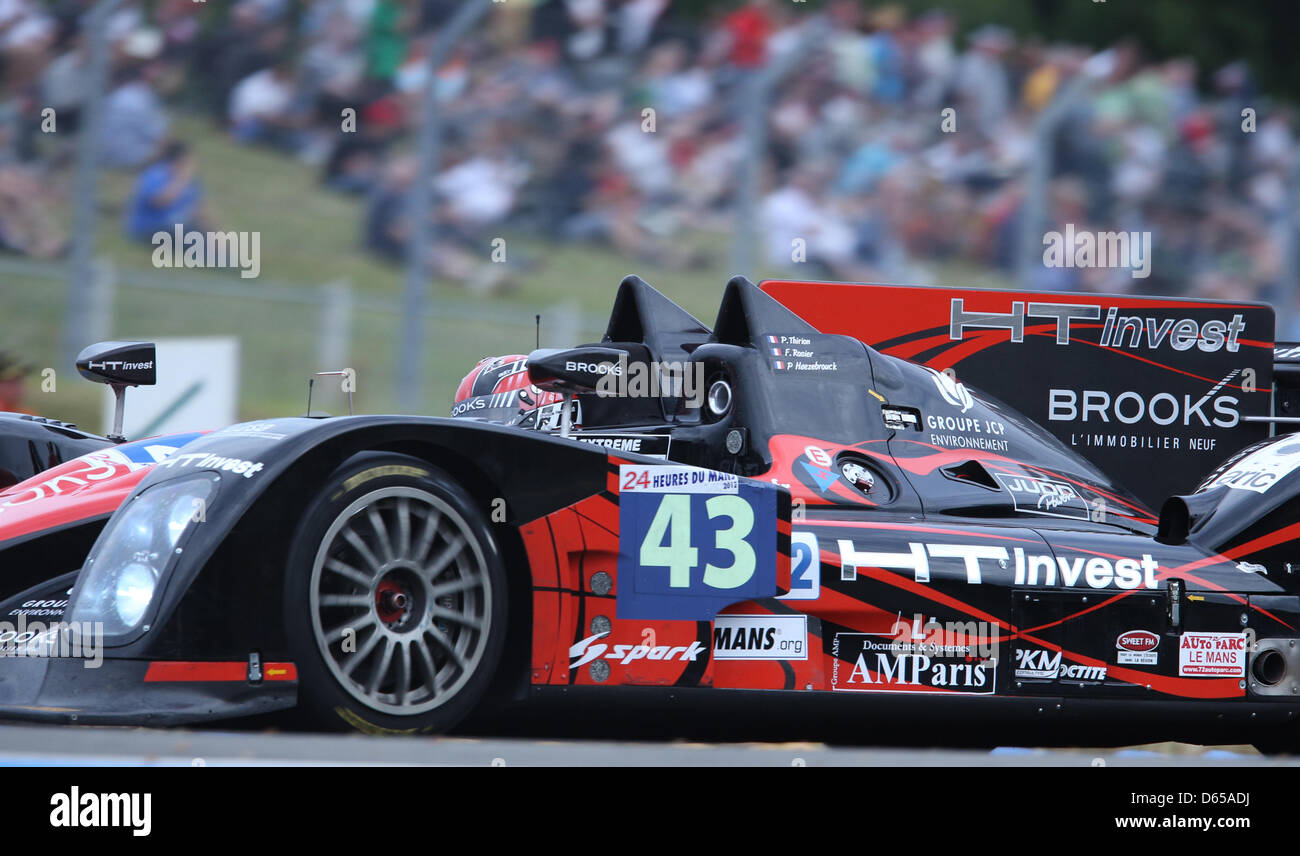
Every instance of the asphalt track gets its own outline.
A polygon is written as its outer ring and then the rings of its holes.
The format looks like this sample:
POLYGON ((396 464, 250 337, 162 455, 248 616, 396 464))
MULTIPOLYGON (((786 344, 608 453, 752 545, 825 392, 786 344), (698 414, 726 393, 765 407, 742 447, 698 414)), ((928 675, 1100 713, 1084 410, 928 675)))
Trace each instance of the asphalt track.
POLYGON ((487 737, 411 737, 288 733, 268 730, 204 730, 0 724, 0 766, 250 766, 273 765, 592 766, 1113 766, 1125 767, 1246 766, 1300 766, 1300 758, 1268 758, 1247 747, 1201 747, 1184 744, 1162 744, 1114 749, 1057 749, 1001 747, 992 750, 850 747, 813 743, 707 743, 688 741, 612 741, 487 737))

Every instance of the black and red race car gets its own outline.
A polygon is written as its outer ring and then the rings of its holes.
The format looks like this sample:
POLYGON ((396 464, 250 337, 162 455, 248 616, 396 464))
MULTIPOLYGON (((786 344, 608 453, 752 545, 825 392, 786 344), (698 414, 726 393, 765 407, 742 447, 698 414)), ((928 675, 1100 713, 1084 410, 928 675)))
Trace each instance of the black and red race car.
POLYGON ((1271 311, 1255 305, 880 288, 730 281, 711 329, 634 276, 621 284, 606 334, 598 344, 483 361, 463 384, 451 418, 380 416, 270 419, 182 437, 111 445, 55 423, 13 419, 0 423, 34 459, 58 464, 0 493, 0 621, 30 621, 0 663, 0 715, 72 722, 190 722, 294 708, 315 722, 376 731, 444 731, 490 699, 582 687, 596 693, 637 686, 675 694, 762 691, 769 700, 815 695, 837 705, 965 722, 1154 723, 1179 739, 1233 739, 1286 749, 1300 737, 1299 437, 1271 433, 1273 388, 1271 311), (1181 491, 1155 511, 1137 495, 1168 475, 1171 445, 1182 451, 1181 491), (968 384, 977 379, 1004 399, 1049 392, 1040 422, 968 384), (1206 390, 1140 387, 1139 365, 1206 390), (1088 459, 1123 453, 1118 473, 1088 459), (1194 455, 1213 455, 1219 466, 1189 471, 1194 455), (1226 440, 1255 440, 1237 452, 1226 440))

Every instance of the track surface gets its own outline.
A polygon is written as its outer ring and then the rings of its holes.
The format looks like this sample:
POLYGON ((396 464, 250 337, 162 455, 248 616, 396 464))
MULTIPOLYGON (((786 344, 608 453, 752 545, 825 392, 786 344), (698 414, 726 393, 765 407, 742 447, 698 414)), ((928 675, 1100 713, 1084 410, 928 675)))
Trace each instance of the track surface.
POLYGON ((459 737, 372 737, 361 735, 292 734, 269 731, 227 731, 22 725, 0 725, 0 766, 171 766, 276 765, 651 766, 1232 766, 1300 765, 1300 758, 1265 758, 1247 747, 1206 748, 1171 743, 1109 750, 999 748, 991 750, 837 747, 819 743, 759 743, 637 742, 459 737))

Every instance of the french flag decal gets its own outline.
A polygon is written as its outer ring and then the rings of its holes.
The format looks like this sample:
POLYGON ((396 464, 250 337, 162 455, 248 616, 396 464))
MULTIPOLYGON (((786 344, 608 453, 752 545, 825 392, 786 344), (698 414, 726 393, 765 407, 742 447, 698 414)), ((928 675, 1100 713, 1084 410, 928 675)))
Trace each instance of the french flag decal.
POLYGON ((768 335, 767 340, 772 344, 778 344, 779 341, 777 336, 772 335, 768 335))
POLYGON ((773 367, 779 370, 783 370, 787 368, 788 364, 784 361, 773 361, 773 367))
POLYGON ((780 348, 772 348, 771 351, 773 356, 779 357, 783 355, 780 348))

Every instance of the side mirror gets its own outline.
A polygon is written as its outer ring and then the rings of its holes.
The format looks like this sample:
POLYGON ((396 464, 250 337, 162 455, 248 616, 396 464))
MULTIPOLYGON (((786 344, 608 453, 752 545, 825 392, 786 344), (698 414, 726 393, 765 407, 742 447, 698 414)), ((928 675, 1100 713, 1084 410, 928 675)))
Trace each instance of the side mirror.
POLYGON ((529 354, 527 366, 531 383, 542 390, 567 394, 596 392, 603 379, 607 383, 610 376, 616 377, 627 368, 628 352, 620 349, 597 346, 588 346, 571 349, 546 349, 536 350, 529 354))
POLYGON ((85 348, 77 357, 76 368, 81 375, 91 381, 104 384, 129 386, 152 385, 156 384, 156 349, 154 343, 140 342, 102 342, 85 348))
POLYGON ((84 349, 76 358, 76 368, 81 375, 91 381, 108 385, 113 389, 116 400, 114 426, 108 438, 117 442, 125 441, 122 431, 126 388, 131 386, 152 385, 156 384, 156 349, 154 343, 142 342, 122 342, 113 341, 95 344, 84 349))

